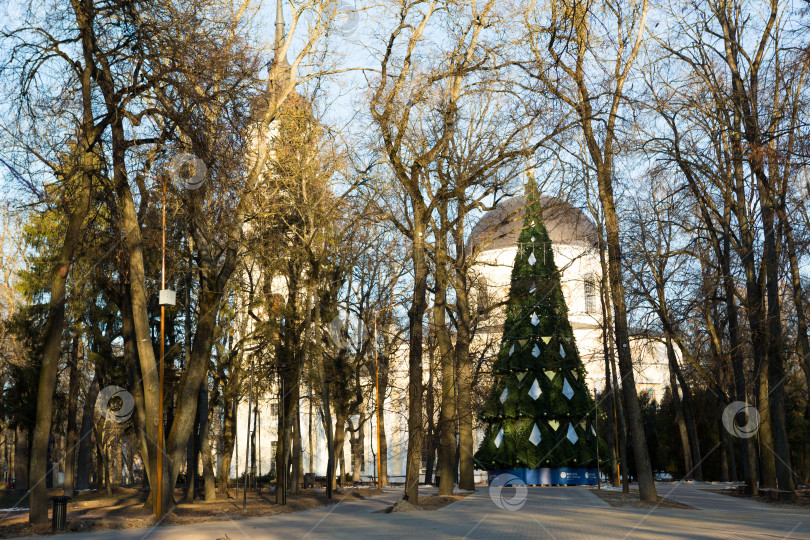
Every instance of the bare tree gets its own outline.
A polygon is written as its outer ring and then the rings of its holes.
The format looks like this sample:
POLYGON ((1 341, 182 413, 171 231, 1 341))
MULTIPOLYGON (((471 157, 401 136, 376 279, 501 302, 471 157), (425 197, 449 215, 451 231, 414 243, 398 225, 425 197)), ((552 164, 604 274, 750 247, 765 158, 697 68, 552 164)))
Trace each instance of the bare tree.
POLYGON ((423 409, 423 320, 427 307, 427 245, 428 221, 434 203, 423 191, 424 179, 430 165, 447 146, 453 134, 457 116, 457 109, 464 76, 475 68, 484 53, 479 44, 484 29, 489 22, 494 1, 490 1, 479 8, 475 3, 460 10, 453 3, 434 0, 401 0, 391 4, 395 25, 386 38, 377 78, 371 82, 371 114, 380 135, 385 158, 396 180, 406 194, 411 212, 409 223, 397 223, 397 228, 411 240, 414 281, 414 294, 410 310, 408 428, 409 432, 405 498, 413 504, 418 504, 418 488, 422 448, 424 440, 423 409), (437 94, 443 95, 441 113, 435 123, 435 133, 430 140, 414 139, 410 133, 421 109, 437 94), (452 15, 453 38, 446 50, 430 51, 439 60, 418 62, 431 49, 426 32, 429 24, 438 24, 442 14, 452 15))
POLYGON ((630 352, 625 289, 622 277, 622 254, 618 215, 614 198, 614 165, 619 143, 617 139, 622 106, 625 99, 625 88, 642 44, 648 9, 647 0, 626 4, 611 1, 602 3, 561 0, 552 0, 545 5, 532 4, 525 12, 528 46, 533 58, 527 67, 539 85, 538 90, 556 99, 575 115, 599 189, 599 198, 605 215, 610 291, 614 314, 616 344, 627 416, 638 474, 641 498, 646 501, 656 501, 657 497, 636 389, 630 352), (608 64, 610 69, 601 69, 608 64))

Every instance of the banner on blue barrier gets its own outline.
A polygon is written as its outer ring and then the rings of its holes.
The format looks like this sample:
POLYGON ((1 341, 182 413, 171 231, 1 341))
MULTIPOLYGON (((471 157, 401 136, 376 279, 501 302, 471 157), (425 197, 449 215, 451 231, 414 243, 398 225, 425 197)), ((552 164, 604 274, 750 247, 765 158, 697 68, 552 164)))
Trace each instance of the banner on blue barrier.
POLYGON ((503 485, 597 485, 597 470, 588 468, 557 467, 559 468, 548 468, 532 469, 524 468, 492 470, 488 472, 488 481, 490 485, 497 476, 508 475, 512 478, 502 479, 503 485))

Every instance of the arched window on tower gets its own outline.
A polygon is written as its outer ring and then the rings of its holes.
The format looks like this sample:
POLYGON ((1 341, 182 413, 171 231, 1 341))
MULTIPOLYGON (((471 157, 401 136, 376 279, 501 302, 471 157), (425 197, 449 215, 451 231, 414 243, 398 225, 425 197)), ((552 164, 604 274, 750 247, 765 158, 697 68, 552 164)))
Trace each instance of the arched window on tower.
POLYGON ((479 276, 475 283, 475 292, 473 309, 479 313, 479 322, 483 322, 489 319, 491 315, 492 301, 487 280, 484 276, 479 276))
POLYGON ((598 312, 599 302, 599 293, 597 280, 595 275, 590 275, 584 279, 584 294, 585 312, 588 314, 594 314, 598 312))

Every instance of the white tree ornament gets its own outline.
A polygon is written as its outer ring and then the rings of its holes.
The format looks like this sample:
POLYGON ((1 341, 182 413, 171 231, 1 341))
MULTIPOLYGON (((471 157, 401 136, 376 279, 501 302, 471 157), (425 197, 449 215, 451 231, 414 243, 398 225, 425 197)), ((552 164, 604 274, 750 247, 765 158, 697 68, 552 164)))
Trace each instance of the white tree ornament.
POLYGON ((500 398, 501 403, 503 404, 507 400, 508 396, 509 393, 508 388, 504 388, 504 390, 501 395, 500 398))
POLYGON ((535 423, 532 430, 529 440, 536 446, 541 442, 542 438, 541 439, 541 434, 536 424, 537 423, 535 423))
POLYGON ((533 349, 532 351, 532 355, 536 358, 540 355, 540 351, 539 347, 535 344, 533 349))
POLYGON ((562 345, 560 345, 559 353, 562 358, 565 358, 566 354, 564 349, 562 345))
POLYGON ((578 440, 578 436, 572 424, 569 423, 568 434, 567 432, 567 437, 572 444, 575 444, 578 440))
POLYGON ((541 390, 537 379, 535 379, 528 393, 533 400, 537 400, 540 396, 541 394, 541 390))
POLYGON ((537 326, 539 323, 540 322, 538 316, 537 318, 536 312, 533 312, 531 317, 530 320, 531 324, 535 326, 537 326))
POLYGON ((574 392, 572 388, 567 379, 564 379, 563 390, 562 392, 565 397, 570 400, 573 396, 574 392))
POLYGON ((495 443, 496 448, 499 448, 502 442, 503 438, 503 428, 501 428, 498 433, 494 440, 494 445, 495 443))

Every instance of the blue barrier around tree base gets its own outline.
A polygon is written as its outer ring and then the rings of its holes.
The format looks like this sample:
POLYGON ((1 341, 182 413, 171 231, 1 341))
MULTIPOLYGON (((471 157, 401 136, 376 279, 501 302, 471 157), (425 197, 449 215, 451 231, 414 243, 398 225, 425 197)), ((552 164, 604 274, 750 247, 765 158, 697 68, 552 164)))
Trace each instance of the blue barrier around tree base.
POLYGON ((503 474, 515 476, 504 485, 597 485, 597 468, 582 468, 558 467, 556 468, 543 468, 535 469, 523 468, 494 470, 488 472, 488 481, 489 485, 496 477, 503 474))

